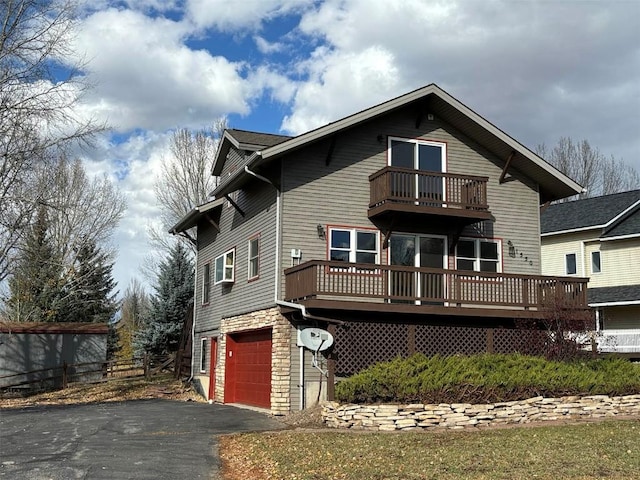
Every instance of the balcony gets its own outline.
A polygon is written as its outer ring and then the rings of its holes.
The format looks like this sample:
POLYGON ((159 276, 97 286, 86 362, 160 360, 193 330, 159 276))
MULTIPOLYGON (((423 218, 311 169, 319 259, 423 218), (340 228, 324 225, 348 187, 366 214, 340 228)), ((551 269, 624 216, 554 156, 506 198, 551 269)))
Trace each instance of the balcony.
POLYGON ((302 304, 310 308, 372 312, 402 313, 503 318, 519 318, 542 319, 551 307, 583 312, 587 310, 587 279, 561 277, 531 276, 387 265, 357 264, 332 261, 313 260, 285 270, 286 286, 286 300, 302 304))
POLYGON ((430 217, 446 218, 452 223, 456 223, 462 226, 491 218, 487 198, 488 177, 483 177, 424 171, 387 166, 370 176, 370 201, 368 215, 371 220, 402 227, 402 224, 410 225, 430 217))

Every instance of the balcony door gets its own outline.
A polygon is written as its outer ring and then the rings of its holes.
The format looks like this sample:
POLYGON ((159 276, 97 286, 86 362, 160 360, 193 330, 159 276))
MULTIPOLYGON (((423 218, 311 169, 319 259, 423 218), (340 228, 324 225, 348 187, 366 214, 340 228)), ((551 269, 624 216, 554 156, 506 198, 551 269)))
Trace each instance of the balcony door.
POLYGON ((389 164, 393 167, 405 168, 420 171, 415 174, 405 174, 398 177, 393 186, 394 194, 398 194, 404 198, 411 198, 415 200, 416 204, 436 206, 443 206, 445 191, 444 177, 440 175, 431 175, 421 172, 430 172, 441 173, 446 171, 446 144, 426 141, 395 139, 391 137, 390 144, 389 164))
MULTIPOLYGON (((441 269, 446 268, 446 237, 408 234, 392 234, 389 243, 389 257, 390 265, 402 267, 421 267, 441 269)), ((413 268, 391 270, 389 278, 389 288, 392 303, 433 304, 443 304, 445 295, 443 274, 438 272, 423 272, 417 271, 413 268)))

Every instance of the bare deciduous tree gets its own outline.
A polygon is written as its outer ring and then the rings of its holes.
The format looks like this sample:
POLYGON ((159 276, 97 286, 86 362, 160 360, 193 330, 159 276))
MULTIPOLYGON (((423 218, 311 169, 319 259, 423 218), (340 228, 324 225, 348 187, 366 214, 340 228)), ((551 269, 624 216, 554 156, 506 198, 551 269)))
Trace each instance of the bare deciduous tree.
POLYGON ((606 157, 598 149, 591 146, 587 140, 583 140, 576 143, 571 138, 561 137, 558 142, 552 149, 548 149, 543 143, 536 148, 536 153, 586 189, 578 198, 584 198, 611 194, 640 188, 640 175, 633 167, 614 157, 606 157))
POLYGON ((0 122, 0 281, 8 275, 14 249, 31 222, 37 205, 46 191, 38 184, 37 167, 58 157, 59 151, 78 141, 87 142, 100 127, 90 120, 83 120, 75 113, 74 108, 86 87, 80 74, 83 65, 71 60, 74 56, 69 46, 76 27, 74 0, 7 0, 0 3, 0 122), (65 78, 59 78, 62 71, 69 72, 65 78))
MULTIPOLYGON (((186 129, 181 129, 174 132, 170 146, 171 156, 164 159, 161 172, 154 185, 154 189, 158 204, 161 208, 162 231, 151 229, 149 233, 152 244, 160 249, 168 251, 171 241, 166 231, 176 223, 193 208, 206 202, 211 192, 217 185, 217 177, 211 176, 212 166, 217 144, 226 127, 226 120, 223 118, 216 121, 210 129, 193 132, 186 129)), ((188 241, 189 248, 193 250, 194 246, 188 241)))
POLYGON ((117 326, 119 337, 120 348, 117 355, 122 358, 130 358, 134 356, 133 340, 136 334, 144 324, 144 319, 148 314, 150 307, 150 299, 141 282, 136 279, 132 279, 124 294, 121 305, 121 316, 117 326))
POLYGON ((83 245, 92 244, 100 246, 102 250, 111 256, 115 253, 109 249, 108 242, 124 213, 126 205, 123 195, 106 176, 88 177, 82 163, 79 159, 71 161, 62 155, 55 164, 47 168, 42 168, 40 172, 43 184, 49 183, 49 189, 42 201, 49 207, 50 231, 54 246, 65 264, 71 265, 83 245))

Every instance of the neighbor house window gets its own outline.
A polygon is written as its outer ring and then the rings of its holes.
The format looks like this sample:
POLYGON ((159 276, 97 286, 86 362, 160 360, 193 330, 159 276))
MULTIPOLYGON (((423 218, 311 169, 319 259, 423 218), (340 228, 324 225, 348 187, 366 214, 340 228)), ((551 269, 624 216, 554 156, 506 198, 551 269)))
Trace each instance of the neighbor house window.
POLYGON ((215 284, 226 282, 234 282, 234 269, 235 249, 232 249, 219 256, 215 260, 215 284))
POLYGON ((200 372, 202 373, 206 372, 207 349, 208 339, 206 338, 201 338, 200 360, 200 372))
POLYGON ((495 240, 479 239, 459 239, 456 249, 456 269, 462 270, 499 273, 501 269, 500 254, 500 242, 495 240))
POLYGON ((260 239, 259 235, 249 239, 248 246, 248 279, 256 279, 259 275, 259 268, 260 246, 260 239))
POLYGON ((574 275, 577 273, 577 269, 576 254, 574 253, 569 253, 571 254, 566 254, 565 258, 566 272, 567 275, 574 275))
POLYGON ((210 263, 204 264, 203 277, 202 304, 208 304, 210 300, 210 263))
POLYGON ((600 251, 595 251, 591 253, 591 267, 592 273, 600 273, 601 271, 601 258, 600 251))
POLYGON ((367 230, 336 228, 330 228, 329 243, 329 259, 333 261, 375 264, 379 263, 379 248, 378 231, 367 230))

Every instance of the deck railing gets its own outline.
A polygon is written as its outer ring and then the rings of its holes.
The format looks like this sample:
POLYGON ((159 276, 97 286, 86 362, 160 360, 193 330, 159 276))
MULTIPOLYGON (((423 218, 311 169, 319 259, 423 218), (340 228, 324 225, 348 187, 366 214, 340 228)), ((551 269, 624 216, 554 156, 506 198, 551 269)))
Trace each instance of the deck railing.
POLYGON ((500 306, 518 309, 541 308, 545 305, 571 309, 587 309, 587 279, 580 279, 564 277, 534 276, 386 265, 359 264, 332 261, 312 260, 286 270, 286 300, 297 301, 307 298, 329 298, 354 301, 391 302, 451 306, 500 306))
POLYGON ((447 173, 415 170, 388 166, 370 176, 370 208, 389 202, 432 207, 443 207, 462 208, 483 211, 488 210, 487 197, 487 177, 472 176, 447 173))
POLYGON ((604 353, 608 352, 623 353, 640 353, 640 329, 605 329, 599 331, 596 339, 599 351, 604 353))

